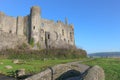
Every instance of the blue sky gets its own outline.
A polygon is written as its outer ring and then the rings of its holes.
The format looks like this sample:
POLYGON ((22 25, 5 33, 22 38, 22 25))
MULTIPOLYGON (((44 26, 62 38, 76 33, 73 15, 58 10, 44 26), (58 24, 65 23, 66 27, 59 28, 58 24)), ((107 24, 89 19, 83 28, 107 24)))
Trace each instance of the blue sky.
POLYGON ((0 3, 0 11, 4 12, 8 15, 12 16, 16 16, 15 17, 19 15, 22 16, 29 14, 30 8, 31 6, 36 5, 41 7, 42 11, 41 15, 43 19, 44 18, 55 20, 55 21, 58 20, 64 21, 64 18, 67 17, 69 21, 69 23, 73 23, 75 28, 75 42, 77 46, 77 47, 85 49, 88 53, 99 52, 116 51, 120 51, 120 0, 1 0, 0 3))

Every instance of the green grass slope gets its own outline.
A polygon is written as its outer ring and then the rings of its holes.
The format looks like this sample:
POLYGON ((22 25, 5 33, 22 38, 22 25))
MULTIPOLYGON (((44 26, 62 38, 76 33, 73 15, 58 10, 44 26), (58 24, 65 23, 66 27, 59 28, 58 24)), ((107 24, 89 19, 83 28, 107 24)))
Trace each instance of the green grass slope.
POLYGON ((83 63, 91 66, 97 65, 101 66, 104 70, 105 71, 105 75, 106 79, 104 80, 120 80, 120 58, 98 58, 92 61, 85 62, 83 63))
POLYGON ((86 51, 81 49, 52 49, 36 50, 32 50, 16 49, 6 49, 8 50, 4 50, 0 51, 0 73, 7 75, 13 75, 16 70, 21 69, 25 69, 27 75, 28 74, 34 74, 39 72, 51 66, 58 64, 70 62, 77 61, 82 59, 83 61, 83 58, 86 58, 86 51), (19 64, 15 64, 14 65, 13 60, 16 59, 20 60, 20 63, 19 64), (13 67, 12 69, 6 69, 5 66, 6 66, 9 65, 13 67))

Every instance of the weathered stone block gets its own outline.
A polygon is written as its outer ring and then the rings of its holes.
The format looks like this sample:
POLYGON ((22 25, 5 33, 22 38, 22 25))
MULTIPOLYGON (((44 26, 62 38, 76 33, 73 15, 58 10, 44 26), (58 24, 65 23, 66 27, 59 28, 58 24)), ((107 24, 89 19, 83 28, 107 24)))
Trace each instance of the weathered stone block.
POLYGON ((105 80, 105 77, 104 70, 100 67, 96 65, 97 66, 92 67, 88 72, 88 73, 85 78, 84 80, 105 80))
POLYGON ((18 77, 26 75, 25 74, 25 69, 18 69, 20 70, 16 70, 16 76, 18 77))

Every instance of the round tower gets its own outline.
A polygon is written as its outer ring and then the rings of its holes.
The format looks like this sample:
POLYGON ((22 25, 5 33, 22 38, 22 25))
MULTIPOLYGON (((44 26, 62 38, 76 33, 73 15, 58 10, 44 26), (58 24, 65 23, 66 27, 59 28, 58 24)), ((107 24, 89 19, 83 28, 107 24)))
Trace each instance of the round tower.
POLYGON ((40 8, 37 6, 33 6, 31 9, 30 17, 31 19, 31 39, 34 40, 34 44, 37 44, 39 41, 39 36, 40 22, 40 17, 41 19, 40 14, 40 8))
POLYGON ((41 14, 40 9, 38 6, 33 6, 31 9, 31 16, 34 16, 39 15, 40 17, 40 12, 41 14))

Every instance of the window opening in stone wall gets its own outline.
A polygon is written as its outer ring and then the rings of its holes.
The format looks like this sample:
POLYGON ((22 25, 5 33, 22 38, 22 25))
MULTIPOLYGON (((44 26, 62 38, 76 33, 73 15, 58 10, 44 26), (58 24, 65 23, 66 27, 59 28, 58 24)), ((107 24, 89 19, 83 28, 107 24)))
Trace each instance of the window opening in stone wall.
POLYGON ((35 25, 33 28, 34 31, 35 27, 35 25))
POLYGON ((64 30, 62 28, 62 34, 64 37, 64 30))
POLYGON ((70 32, 70 37, 72 37, 72 32, 70 32))
POLYGON ((48 39, 50 39, 50 34, 48 34, 48 39))
POLYGON ((72 42, 72 32, 70 32, 70 38, 72 42))
POLYGON ((11 29, 9 32, 10 33, 12 33, 11 29))
POLYGON ((54 32, 56 36, 56 41, 58 38, 58 34, 55 30, 54 32))
POLYGON ((41 23, 41 27, 44 27, 44 23, 41 23))

